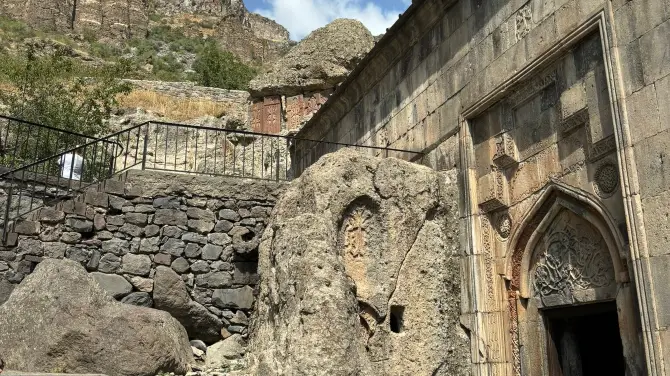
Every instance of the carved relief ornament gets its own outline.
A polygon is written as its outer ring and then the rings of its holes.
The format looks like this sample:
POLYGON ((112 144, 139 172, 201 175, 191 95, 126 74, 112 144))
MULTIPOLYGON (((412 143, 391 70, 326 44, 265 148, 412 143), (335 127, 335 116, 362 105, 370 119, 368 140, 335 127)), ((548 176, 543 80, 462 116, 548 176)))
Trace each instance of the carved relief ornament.
POLYGON ((611 257, 603 238, 587 221, 564 210, 555 220, 550 228, 536 247, 536 263, 531 273, 533 296, 539 300, 541 306, 572 304, 579 299, 580 292, 593 291, 611 286, 615 283, 614 268, 611 257))

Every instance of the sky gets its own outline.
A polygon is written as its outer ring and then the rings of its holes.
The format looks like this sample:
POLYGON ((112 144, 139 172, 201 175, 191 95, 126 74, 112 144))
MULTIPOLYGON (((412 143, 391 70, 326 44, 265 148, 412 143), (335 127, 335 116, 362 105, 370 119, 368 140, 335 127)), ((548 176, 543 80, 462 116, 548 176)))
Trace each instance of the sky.
POLYGON ((327 24, 337 18, 351 18, 360 20, 375 36, 381 34, 397 20, 399 15, 409 6, 412 0, 244 0, 245 5, 250 11, 255 12, 274 20, 288 29, 293 40, 300 40, 306 36, 312 31, 327 24))

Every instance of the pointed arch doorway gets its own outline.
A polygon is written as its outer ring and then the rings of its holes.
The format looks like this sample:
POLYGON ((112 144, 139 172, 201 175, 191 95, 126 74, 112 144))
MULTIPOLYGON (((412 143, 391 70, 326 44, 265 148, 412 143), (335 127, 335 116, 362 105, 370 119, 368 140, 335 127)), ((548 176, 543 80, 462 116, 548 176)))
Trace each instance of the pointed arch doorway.
POLYGON ((577 193, 559 186, 553 186, 548 188, 514 236, 511 257, 511 277, 507 289, 514 357, 518 374, 552 376, 630 375, 629 369, 636 369, 639 342, 636 331, 635 295, 629 283, 627 269, 621 257, 622 241, 604 213, 595 206, 581 199, 577 193))

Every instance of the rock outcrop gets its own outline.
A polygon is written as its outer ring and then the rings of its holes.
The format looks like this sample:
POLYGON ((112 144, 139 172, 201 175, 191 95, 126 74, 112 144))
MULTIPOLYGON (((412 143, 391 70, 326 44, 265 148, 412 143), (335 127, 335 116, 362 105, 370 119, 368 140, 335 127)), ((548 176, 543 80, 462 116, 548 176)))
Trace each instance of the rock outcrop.
POLYGON ((276 206, 260 247, 259 266, 261 282, 251 341, 252 360, 257 375, 469 375, 469 345, 467 335, 460 325, 460 271, 458 225, 458 197, 455 172, 439 173, 427 168, 395 159, 380 159, 344 150, 324 157, 290 185, 276 206))
POLYGON ((166 312, 119 303, 103 290, 79 263, 69 260, 48 260, 43 261, 14 291, 8 301, 0 307, 0 348, 8 368, 26 372, 37 372, 100 373, 125 376, 155 375, 160 372, 186 373, 193 360, 185 329, 166 312))
POLYGON ((155 308, 166 311, 182 323, 188 332, 190 338, 197 339, 209 344, 214 343, 222 339, 221 335, 222 321, 205 307, 191 299, 188 292, 185 284, 177 273, 169 267, 162 266, 158 266, 155 272, 153 297, 155 308))
POLYGON ((370 50, 374 44, 374 38, 361 22, 349 19, 338 19, 324 27, 314 31, 293 48, 283 57, 276 61, 268 71, 251 81, 250 90, 254 96, 281 95, 289 96, 309 91, 315 91, 333 88, 342 81, 370 50))

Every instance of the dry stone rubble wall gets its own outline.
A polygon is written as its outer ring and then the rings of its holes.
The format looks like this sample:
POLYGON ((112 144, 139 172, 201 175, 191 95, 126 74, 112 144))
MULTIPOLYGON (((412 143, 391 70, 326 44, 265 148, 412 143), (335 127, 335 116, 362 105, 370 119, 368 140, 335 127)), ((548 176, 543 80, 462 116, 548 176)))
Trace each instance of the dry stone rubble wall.
MULTIPOLYGON (((4 302, 13 289, 43 260, 49 258, 74 260, 81 264, 117 299, 130 304, 152 306, 156 297, 155 277, 160 267, 168 268, 181 278, 176 287, 184 286, 193 303, 185 303, 200 314, 201 319, 213 324, 220 322, 223 338, 235 333, 246 335, 249 315, 254 303, 254 291, 258 281, 257 268, 258 246, 281 183, 261 181, 130 171, 126 182, 114 180, 73 200, 66 201, 52 208, 43 208, 15 228, 18 238, 15 246, 0 248, 0 302, 4 302), (194 303, 205 308, 193 308, 194 303)), ((191 339, 195 339, 199 333, 189 332, 191 339)))

